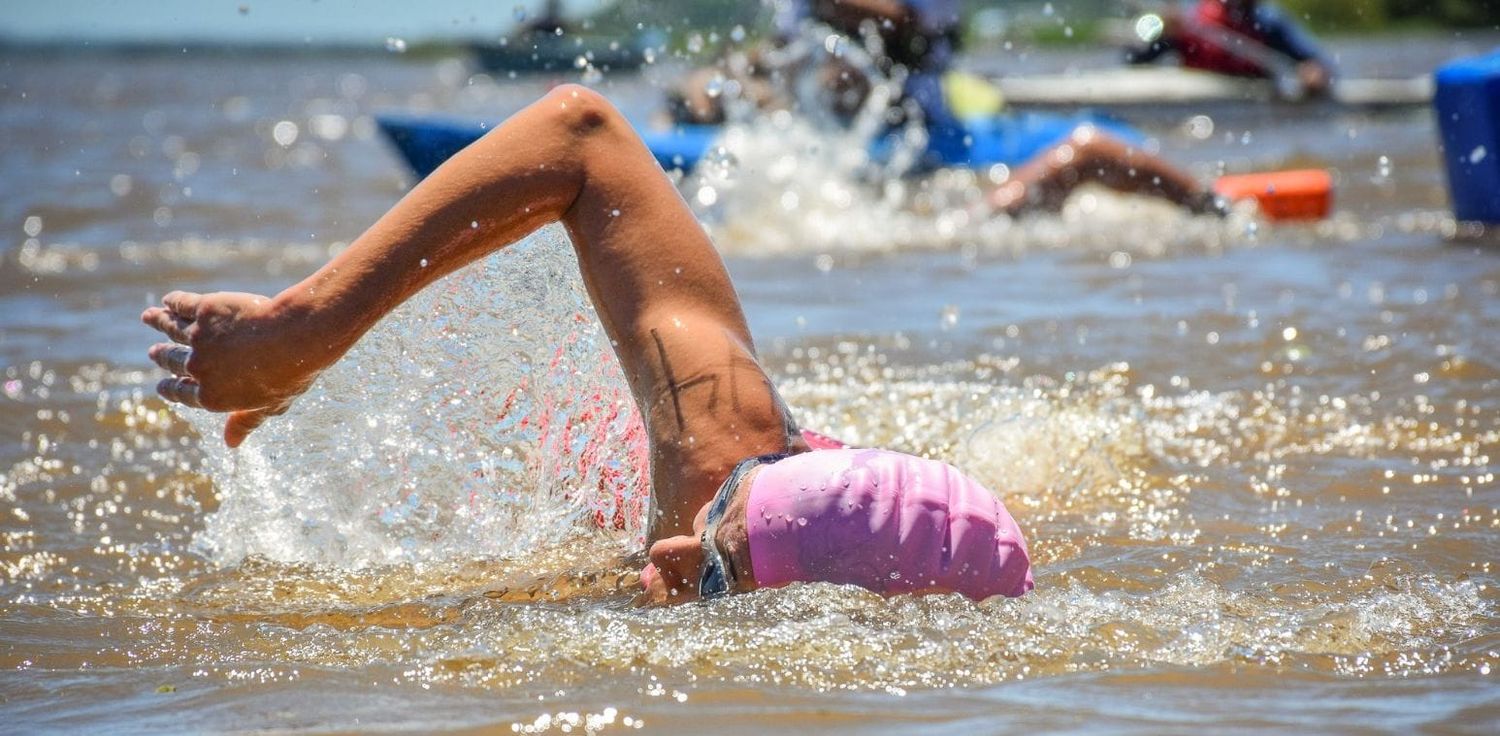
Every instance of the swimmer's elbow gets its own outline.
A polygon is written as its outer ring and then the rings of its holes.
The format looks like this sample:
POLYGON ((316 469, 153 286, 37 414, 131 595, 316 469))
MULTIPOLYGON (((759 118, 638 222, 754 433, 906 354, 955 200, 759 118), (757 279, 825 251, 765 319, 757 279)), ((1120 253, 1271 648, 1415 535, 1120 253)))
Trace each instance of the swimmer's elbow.
POLYGON ((623 124, 623 116, 605 96, 594 90, 578 84, 562 84, 550 91, 540 103, 554 117, 562 128, 576 135, 587 135, 623 124))

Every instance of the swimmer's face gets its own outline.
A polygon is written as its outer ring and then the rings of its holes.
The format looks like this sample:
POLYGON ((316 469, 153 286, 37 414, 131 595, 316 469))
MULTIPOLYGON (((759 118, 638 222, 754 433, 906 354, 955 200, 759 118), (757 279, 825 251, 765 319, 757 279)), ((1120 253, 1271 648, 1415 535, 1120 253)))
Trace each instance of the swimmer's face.
MULTIPOLYGON (((647 602, 657 604, 673 604, 697 599, 699 581, 702 574, 704 555, 702 537, 710 502, 701 507, 693 522, 693 534, 664 538, 651 545, 649 552, 651 563, 641 574, 647 602)), ((752 572, 745 513, 752 480, 758 470, 747 473, 733 492, 728 506, 710 543, 716 545, 736 583, 729 592, 746 592, 757 587, 752 572)))

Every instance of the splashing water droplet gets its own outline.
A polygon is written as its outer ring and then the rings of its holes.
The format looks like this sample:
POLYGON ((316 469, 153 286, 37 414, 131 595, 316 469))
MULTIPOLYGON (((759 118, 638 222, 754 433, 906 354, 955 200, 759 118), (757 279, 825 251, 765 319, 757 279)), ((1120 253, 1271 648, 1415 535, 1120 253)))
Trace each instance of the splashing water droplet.
POLYGON ((738 158, 725 146, 715 146, 703 156, 702 163, 710 167, 709 172, 719 175, 724 175, 738 165, 738 158))
POLYGON ((405 53, 407 50, 407 42, 403 39, 396 37, 387 37, 385 40, 385 47, 388 52, 395 53, 405 53))
POLYGON ((954 305, 945 305, 942 309, 940 315, 940 325, 942 330, 947 331, 952 329, 957 326, 960 314, 960 310, 958 306, 954 305))
POLYGON ((293 121, 284 120, 276 123, 272 130, 272 138, 278 144, 284 147, 289 147, 297 140, 299 133, 298 126, 293 121))
POLYGON ((1207 115, 1196 115, 1188 119, 1184 126, 1188 135, 1198 140, 1206 140, 1213 135, 1215 124, 1212 118, 1207 115))

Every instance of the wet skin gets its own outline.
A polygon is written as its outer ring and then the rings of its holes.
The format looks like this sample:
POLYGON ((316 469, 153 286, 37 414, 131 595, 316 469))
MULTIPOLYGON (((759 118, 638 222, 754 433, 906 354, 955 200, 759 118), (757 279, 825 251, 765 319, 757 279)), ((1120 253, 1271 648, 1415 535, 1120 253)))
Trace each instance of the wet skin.
MULTIPOLYGON (((673 536, 656 541, 649 548, 650 567, 643 571, 644 602, 655 604, 679 603, 699 599, 698 587, 704 561, 703 532, 710 503, 701 507, 693 522, 693 534, 673 536)), ((747 592, 759 587, 754 578, 746 525, 746 508, 753 479, 763 468, 756 468, 745 475, 731 496, 731 500, 710 543, 716 545, 730 571, 731 587, 729 593, 747 592)))
POLYGON ((1083 125, 1073 131, 1067 140, 1036 156, 1018 168, 1009 180, 992 190, 989 202, 995 210, 1013 215, 1033 209, 1059 211, 1073 190, 1084 183, 1096 183, 1117 191, 1161 198, 1198 213, 1211 210, 1212 200, 1207 190, 1190 175, 1161 159, 1102 132, 1090 125, 1083 125))
MULTIPOLYGON (((556 221, 569 232, 587 290, 619 360, 649 434, 652 503, 647 533, 652 559, 696 596, 700 520, 719 485, 740 460, 760 454, 807 451, 800 437, 789 438, 787 410, 757 359, 739 301, 720 257, 682 198, 627 122, 601 95, 586 88, 566 84, 512 117, 438 168, 341 253, 306 279, 274 296, 173 291, 141 318, 171 340, 150 347, 149 358, 174 375, 157 385, 164 399, 228 414, 223 438, 232 448, 289 405, 391 309, 439 278, 556 221)), ((722 547, 747 582, 750 578, 741 499, 719 531, 722 547)))

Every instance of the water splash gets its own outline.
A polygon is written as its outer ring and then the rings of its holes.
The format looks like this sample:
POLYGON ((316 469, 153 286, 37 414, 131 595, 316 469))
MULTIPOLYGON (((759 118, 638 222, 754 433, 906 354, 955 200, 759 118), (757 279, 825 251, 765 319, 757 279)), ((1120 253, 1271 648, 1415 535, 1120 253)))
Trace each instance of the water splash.
MULTIPOLYGON (((326 564, 346 568, 513 554, 584 528, 616 529, 638 538, 645 504, 644 431, 617 363, 597 322, 561 230, 549 227, 516 246, 431 286, 377 326, 282 417, 260 429, 237 453, 204 441, 206 472, 214 478, 222 501, 194 542, 202 552, 224 565, 254 555, 274 560, 326 564)), ((182 412, 204 437, 218 437, 221 418, 195 411, 182 412)))
POLYGON ((1200 252, 1254 240, 1245 236, 1255 222, 1254 209, 1238 208, 1226 219, 1192 216, 1174 205, 1091 186, 1081 187, 1058 214, 1040 213, 1015 219, 992 211, 985 199, 993 178, 967 168, 947 168, 915 176, 928 141, 920 107, 902 97, 904 70, 884 73, 873 60, 879 53, 878 37, 855 42, 816 25, 775 57, 786 78, 794 108, 765 114, 735 95, 721 94, 722 84, 713 84, 709 94, 722 97, 728 121, 708 158, 685 181, 688 199, 722 251, 746 255, 887 251, 910 248, 958 249, 1016 254, 1037 248, 1084 247, 1133 251, 1153 255, 1179 251, 1200 252), (832 111, 839 106, 827 99, 824 65, 837 63, 868 82, 869 92, 847 119, 832 111), (893 131, 888 123, 892 108, 900 109, 905 122, 893 131), (872 143, 882 140, 884 154, 872 157, 872 143))

